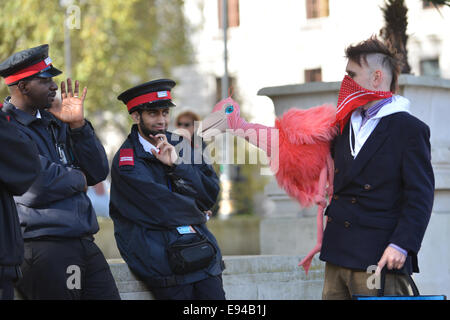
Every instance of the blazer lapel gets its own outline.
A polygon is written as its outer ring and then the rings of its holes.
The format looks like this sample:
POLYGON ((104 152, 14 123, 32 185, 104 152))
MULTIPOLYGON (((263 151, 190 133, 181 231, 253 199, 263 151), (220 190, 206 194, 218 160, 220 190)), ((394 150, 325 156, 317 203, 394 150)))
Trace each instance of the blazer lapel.
POLYGON ((342 188, 351 181, 354 177, 358 175, 375 153, 383 144, 386 139, 389 135, 388 128, 390 117, 383 117, 380 121, 363 146, 357 156, 353 161, 352 166, 350 170, 343 180, 338 189, 340 190, 342 188))

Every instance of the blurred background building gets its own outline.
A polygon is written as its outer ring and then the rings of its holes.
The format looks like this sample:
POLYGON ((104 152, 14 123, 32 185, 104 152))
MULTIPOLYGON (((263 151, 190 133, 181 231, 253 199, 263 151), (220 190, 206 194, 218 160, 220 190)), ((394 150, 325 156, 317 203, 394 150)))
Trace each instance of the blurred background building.
MULTIPOLYGON (((274 113, 272 100, 257 95, 258 90, 264 87, 319 81, 339 81, 344 77, 346 60, 343 55, 345 47, 379 33, 384 24, 382 10, 385 0, 228 0, 229 29, 228 34, 228 69, 230 81, 241 107, 252 121, 270 125, 274 124, 274 113)), ((185 108, 195 109, 200 115, 207 115, 220 97, 220 79, 223 74, 223 35, 221 17, 221 8, 222 0, 184 0, 184 11, 187 21, 191 24, 189 36, 193 50, 193 64, 174 68, 174 74, 180 82, 175 89, 175 97, 180 107, 177 112, 185 108)), ((418 0, 404 0, 408 10, 408 55, 413 74, 435 76, 450 78, 450 8, 442 6, 438 10, 426 1, 418 0)))
MULTIPOLYGON (((264 96, 257 96, 258 90, 264 87, 320 81, 328 82, 339 81, 344 77, 346 61, 344 54, 345 47, 378 34, 385 24, 381 8, 387 4, 385 0, 228 0, 227 52, 229 84, 233 89, 233 98, 238 101, 245 116, 248 120, 268 125, 274 125, 275 115, 273 101, 264 96)), ((221 98, 221 79, 224 74, 223 0, 184 0, 184 13, 189 26, 189 39, 192 45, 192 63, 175 67, 172 72, 179 82, 173 93, 178 106, 175 113, 188 109, 194 110, 202 116, 209 114, 214 106, 221 98)), ((424 0, 404 0, 408 11, 407 43, 408 59, 412 74, 450 78, 450 8, 441 6, 437 8, 424 0)), ((262 188, 240 188, 254 180, 259 187, 264 186, 268 180, 255 174, 256 166, 231 166, 232 189, 241 191, 231 195, 233 213, 249 211, 263 214, 268 204, 260 197, 262 188), (255 195, 258 200, 254 206, 242 206, 242 203, 251 203, 255 195)))

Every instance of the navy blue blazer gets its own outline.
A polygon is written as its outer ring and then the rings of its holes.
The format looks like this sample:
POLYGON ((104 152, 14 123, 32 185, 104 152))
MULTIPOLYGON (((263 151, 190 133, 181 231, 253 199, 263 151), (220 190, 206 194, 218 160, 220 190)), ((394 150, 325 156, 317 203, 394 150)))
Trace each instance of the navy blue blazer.
POLYGON ((335 163, 334 192, 332 200, 325 213, 327 219, 320 259, 342 267, 365 270, 371 265, 377 265, 386 247, 392 242, 409 252, 404 266, 408 272, 419 272, 417 257, 431 214, 434 196, 434 176, 431 163, 430 130, 426 124, 406 112, 400 112, 382 118, 354 160, 351 155, 349 144, 349 123, 345 128, 343 134, 336 137, 333 143, 332 153, 335 163))

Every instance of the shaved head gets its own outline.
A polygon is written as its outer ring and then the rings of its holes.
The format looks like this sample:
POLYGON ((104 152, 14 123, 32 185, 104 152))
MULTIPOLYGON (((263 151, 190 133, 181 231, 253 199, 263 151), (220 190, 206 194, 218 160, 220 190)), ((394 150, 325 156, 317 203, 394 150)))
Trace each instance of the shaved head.
POLYGON ((390 88, 391 86, 393 75, 392 71, 389 66, 388 56, 385 55, 380 53, 372 53, 374 54, 369 54, 364 57, 366 59, 364 59, 366 64, 369 68, 369 72, 373 73, 377 71, 377 70, 381 70, 382 71, 383 79, 382 77, 383 86, 387 88, 390 88))
POLYGON ((383 85, 385 80, 388 89, 394 93, 397 89, 397 81, 401 65, 400 60, 396 53, 394 52, 385 44, 382 41, 378 40, 376 36, 372 36, 372 37, 362 42, 352 46, 347 47, 345 51, 346 57, 360 66, 364 65, 368 67, 372 73, 377 70, 381 70, 384 76, 383 79, 383 85))

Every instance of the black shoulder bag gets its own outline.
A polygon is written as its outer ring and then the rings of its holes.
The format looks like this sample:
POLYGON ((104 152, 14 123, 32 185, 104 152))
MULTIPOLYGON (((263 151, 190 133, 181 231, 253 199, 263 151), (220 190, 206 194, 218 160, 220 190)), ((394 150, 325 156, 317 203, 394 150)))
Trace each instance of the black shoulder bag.
POLYGON ((187 274, 208 267, 215 257, 216 255, 216 250, 213 244, 203 235, 202 235, 196 230, 196 236, 191 238, 190 241, 182 240, 177 241, 168 246, 167 251, 169 265, 172 271, 176 274, 187 274))

